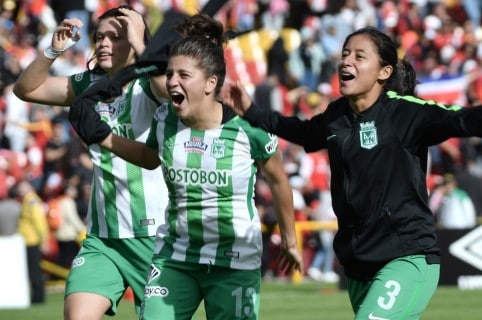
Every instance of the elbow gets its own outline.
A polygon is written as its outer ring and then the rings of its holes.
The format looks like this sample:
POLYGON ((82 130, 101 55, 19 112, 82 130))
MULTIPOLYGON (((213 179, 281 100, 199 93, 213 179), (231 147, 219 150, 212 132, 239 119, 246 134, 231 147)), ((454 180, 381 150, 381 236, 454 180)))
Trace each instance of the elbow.
POLYGON ((145 146, 141 152, 142 156, 142 160, 141 161, 142 167, 148 170, 153 170, 157 168, 158 168, 161 163, 161 162, 158 156, 158 152, 156 149, 150 148, 144 145, 145 146))
POLYGON ((28 94, 28 93, 22 86, 17 83, 16 82, 13 86, 12 92, 21 100, 26 101, 30 101, 28 94))
POLYGON ((159 167, 160 163, 160 161, 158 157, 156 156, 154 157, 144 157, 144 161, 142 161, 142 167, 148 170, 153 170, 159 167))
POLYGON ((24 92, 23 91, 19 85, 18 84, 14 84, 13 88, 12 90, 15 95, 20 99, 24 100, 25 98, 24 92))
POLYGON ((159 165, 160 164, 149 163, 145 163, 143 167, 148 170, 152 170, 156 169, 159 165))

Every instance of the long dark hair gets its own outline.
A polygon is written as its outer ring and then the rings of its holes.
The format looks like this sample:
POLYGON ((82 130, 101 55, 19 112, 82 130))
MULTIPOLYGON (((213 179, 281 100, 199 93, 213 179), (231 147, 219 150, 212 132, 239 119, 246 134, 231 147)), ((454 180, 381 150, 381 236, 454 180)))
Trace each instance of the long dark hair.
MULTIPOLYGON (((99 24, 102 20, 113 17, 123 16, 122 12, 118 9, 126 8, 124 9, 135 10, 131 7, 126 5, 121 5, 121 6, 108 10, 98 17, 97 23, 92 33, 92 40, 94 44, 97 41, 96 38, 99 24)), ((98 66, 97 61, 96 53, 94 52, 91 58, 88 59, 87 64, 87 69, 95 73, 100 74, 104 74, 107 72, 98 66), (91 70, 91 66, 94 65, 91 70)), ((147 46, 151 37, 149 29, 145 19, 143 21, 145 26, 144 37, 143 35, 144 44, 147 46)))
POLYGON ((392 66, 393 71, 389 78, 385 81, 384 88, 386 90, 392 90, 404 95, 414 95, 415 86, 417 85, 416 73, 412 66, 408 61, 399 59, 398 54, 397 47, 394 41, 388 35, 373 27, 366 27, 357 30, 347 36, 342 47, 345 47, 347 43, 353 36, 360 35, 365 35, 369 37, 376 48, 379 58, 381 67, 392 66))

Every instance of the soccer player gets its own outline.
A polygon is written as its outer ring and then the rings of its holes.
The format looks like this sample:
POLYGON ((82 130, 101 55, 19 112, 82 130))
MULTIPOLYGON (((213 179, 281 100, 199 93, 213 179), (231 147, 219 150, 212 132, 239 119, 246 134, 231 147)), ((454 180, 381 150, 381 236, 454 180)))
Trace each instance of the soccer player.
MULTIPOLYGON (((261 226, 253 199, 256 173, 260 168, 268 180, 273 195, 281 233, 281 246, 280 267, 283 271, 302 270, 302 262, 295 235, 292 192, 283 169, 277 138, 260 129, 252 127, 217 100, 226 75, 223 26, 220 22, 206 15, 196 14, 176 28, 182 37, 171 49, 166 74, 166 83, 171 102, 160 106, 154 117, 151 131, 146 143, 132 141, 113 133, 100 138, 100 146, 135 164, 151 169, 162 167, 170 198, 166 216, 167 223, 159 227, 155 252, 146 286, 141 318, 145 320, 161 318, 165 320, 190 319, 203 299, 208 319, 258 319, 261 276, 260 272, 262 248, 261 226)), ((87 126, 81 118, 74 126, 87 126)), ((80 115, 93 111, 87 106, 80 115)))
POLYGON ((391 38, 374 28, 363 28, 349 35, 344 42, 338 73, 342 97, 331 103, 325 112, 305 121, 253 106, 247 92, 238 84, 232 85, 224 92, 223 101, 252 124, 292 142, 303 146, 308 153, 326 148, 329 154, 332 177, 331 181, 332 202, 339 226, 334 242, 334 249, 346 275, 350 300, 356 319, 419 319, 426 308, 437 287, 440 270, 440 260, 435 231, 434 216, 429 208, 426 181, 428 147, 439 143, 450 137, 482 136, 482 107, 445 106, 432 101, 428 102, 406 94, 412 92, 417 80, 408 65, 402 65, 407 77, 397 75, 397 49, 391 38), (397 87, 392 79, 403 80, 399 87, 403 94, 388 90, 397 87))
MULTIPOLYGON (((66 319, 102 319, 104 314, 114 315, 118 304, 129 285, 133 289, 137 310, 142 300, 146 276, 154 247, 155 232, 158 226, 164 222, 164 211, 167 204, 167 192, 161 170, 146 170, 125 161, 94 143, 88 147, 94 166, 90 205, 88 215, 88 233, 80 251, 74 261, 66 284, 64 313, 66 319)), ((99 19, 93 33, 94 52, 85 72, 67 77, 49 77, 49 70, 54 60, 73 45, 80 34, 74 30, 82 26, 81 21, 75 18, 63 20, 53 34, 51 47, 37 57, 21 74, 15 85, 14 92, 22 99, 47 105, 68 106, 90 85, 105 75, 111 77, 123 68, 134 63, 145 49, 149 39, 149 31, 141 14, 129 7, 123 6, 106 11, 99 19)), ((165 77, 138 78, 125 86, 122 95, 110 102, 97 104, 105 122, 112 130, 129 139, 145 142, 154 112, 165 94, 165 77)))

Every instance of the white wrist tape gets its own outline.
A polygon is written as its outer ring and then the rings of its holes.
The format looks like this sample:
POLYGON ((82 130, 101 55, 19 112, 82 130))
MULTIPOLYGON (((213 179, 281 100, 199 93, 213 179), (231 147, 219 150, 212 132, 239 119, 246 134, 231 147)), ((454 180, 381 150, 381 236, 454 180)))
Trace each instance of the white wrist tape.
POLYGON ((61 55, 64 51, 65 50, 59 50, 55 49, 50 46, 48 48, 44 50, 44 56, 51 60, 54 60, 61 55))
POLYGON ((63 50, 54 49, 52 46, 50 46, 46 49, 44 51, 44 55, 49 59, 54 60, 58 57, 63 54, 63 52, 75 45, 77 43, 78 39, 75 40, 71 38, 69 38, 63 50))

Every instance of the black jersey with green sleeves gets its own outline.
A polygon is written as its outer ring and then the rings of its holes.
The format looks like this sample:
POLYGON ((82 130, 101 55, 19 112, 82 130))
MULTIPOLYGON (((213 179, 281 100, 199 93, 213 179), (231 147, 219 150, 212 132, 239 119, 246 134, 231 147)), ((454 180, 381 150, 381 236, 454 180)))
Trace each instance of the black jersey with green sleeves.
POLYGON ((332 176, 331 187, 333 208, 338 218, 339 228, 334 243, 335 251, 348 276, 357 279, 367 279, 373 276, 381 267, 394 258, 414 254, 425 254, 431 261, 438 262, 438 250, 435 236, 434 217, 427 204, 428 200, 426 177, 428 147, 439 143, 451 137, 482 136, 482 107, 447 106, 409 96, 401 96, 393 91, 382 94, 371 107, 360 113, 353 112, 347 98, 342 97, 331 103, 325 112, 308 120, 301 120, 296 117, 283 117, 278 113, 259 108, 251 108, 245 116, 248 121, 287 140, 301 145, 310 153, 324 148, 328 149, 332 176))

